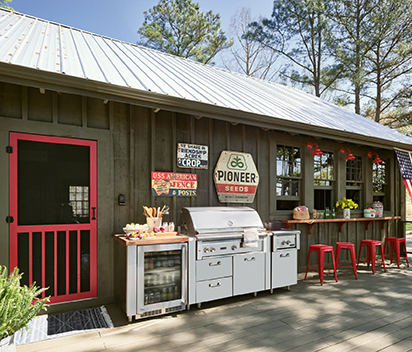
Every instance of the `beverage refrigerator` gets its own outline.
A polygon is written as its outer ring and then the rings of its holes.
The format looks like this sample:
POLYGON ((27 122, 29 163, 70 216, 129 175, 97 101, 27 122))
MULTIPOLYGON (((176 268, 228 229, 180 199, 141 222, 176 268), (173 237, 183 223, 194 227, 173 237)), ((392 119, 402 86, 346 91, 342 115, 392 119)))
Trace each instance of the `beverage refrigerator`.
MULTIPOLYGON (((130 322, 134 316, 137 319, 175 312, 186 309, 187 301, 187 243, 166 243, 168 244, 144 245, 126 246, 126 267, 124 272, 126 273, 124 290, 121 301, 130 322)), ((121 272, 120 271, 117 280, 121 280, 121 272)), ((122 257, 120 255, 116 261, 122 257)), ((116 266, 119 267, 119 261, 116 266)))

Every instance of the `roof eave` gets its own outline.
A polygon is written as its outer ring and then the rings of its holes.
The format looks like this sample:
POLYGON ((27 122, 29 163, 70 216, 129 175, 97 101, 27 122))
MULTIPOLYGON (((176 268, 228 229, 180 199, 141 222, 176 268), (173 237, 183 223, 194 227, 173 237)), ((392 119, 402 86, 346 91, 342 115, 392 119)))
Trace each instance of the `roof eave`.
POLYGON ((412 145, 354 133, 287 120, 279 118, 216 106, 161 94, 84 79, 58 73, 42 71, 6 63, 0 63, 0 80, 11 83, 57 91, 72 94, 76 94, 142 106, 150 108, 166 110, 227 121, 237 123, 241 122, 267 129, 281 130, 287 132, 312 135, 314 137, 335 139, 340 142, 346 142, 388 149, 395 147, 411 149, 412 145))

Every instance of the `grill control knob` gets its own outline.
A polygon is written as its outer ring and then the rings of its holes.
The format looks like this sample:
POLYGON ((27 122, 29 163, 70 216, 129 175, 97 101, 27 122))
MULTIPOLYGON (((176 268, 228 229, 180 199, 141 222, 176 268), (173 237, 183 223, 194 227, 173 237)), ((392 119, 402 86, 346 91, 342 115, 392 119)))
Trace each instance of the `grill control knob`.
POLYGON ((204 250, 204 254, 205 253, 209 252, 209 248, 204 248, 203 252, 204 250))
POLYGON ((215 248, 212 247, 210 250, 210 252, 215 252, 215 248))
POLYGON ((230 248, 233 250, 237 250, 237 246, 235 245, 234 245, 230 248))

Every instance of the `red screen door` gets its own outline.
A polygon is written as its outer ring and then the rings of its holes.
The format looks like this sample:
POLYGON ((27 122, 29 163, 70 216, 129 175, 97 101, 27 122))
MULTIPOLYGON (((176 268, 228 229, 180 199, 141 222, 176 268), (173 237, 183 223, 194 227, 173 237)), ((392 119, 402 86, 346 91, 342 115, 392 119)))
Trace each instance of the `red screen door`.
POLYGON ((97 268, 96 245, 97 219, 96 170, 96 142, 92 141, 16 133, 10 133, 10 145, 12 149, 9 159, 10 173, 10 231, 9 235, 10 253, 10 270, 17 266, 23 274, 22 284, 30 285, 35 281, 37 286, 49 288, 43 295, 51 295, 51 303, 71 301, 97 296, 97 268))

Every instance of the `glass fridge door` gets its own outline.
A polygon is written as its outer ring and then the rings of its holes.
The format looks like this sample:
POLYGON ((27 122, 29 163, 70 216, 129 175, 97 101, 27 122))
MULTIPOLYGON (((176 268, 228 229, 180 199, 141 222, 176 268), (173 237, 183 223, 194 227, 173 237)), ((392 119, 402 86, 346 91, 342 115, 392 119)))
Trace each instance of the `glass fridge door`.
POLYGON ((180 244, 169 244, 149 246, 139 246, 138 251, 138 292, 137 296, 138 302, 138 313, 141 314, 145 312, 164 308, 168 308, 186 304, 186 252, 187 244, 178 243, 180 244))

